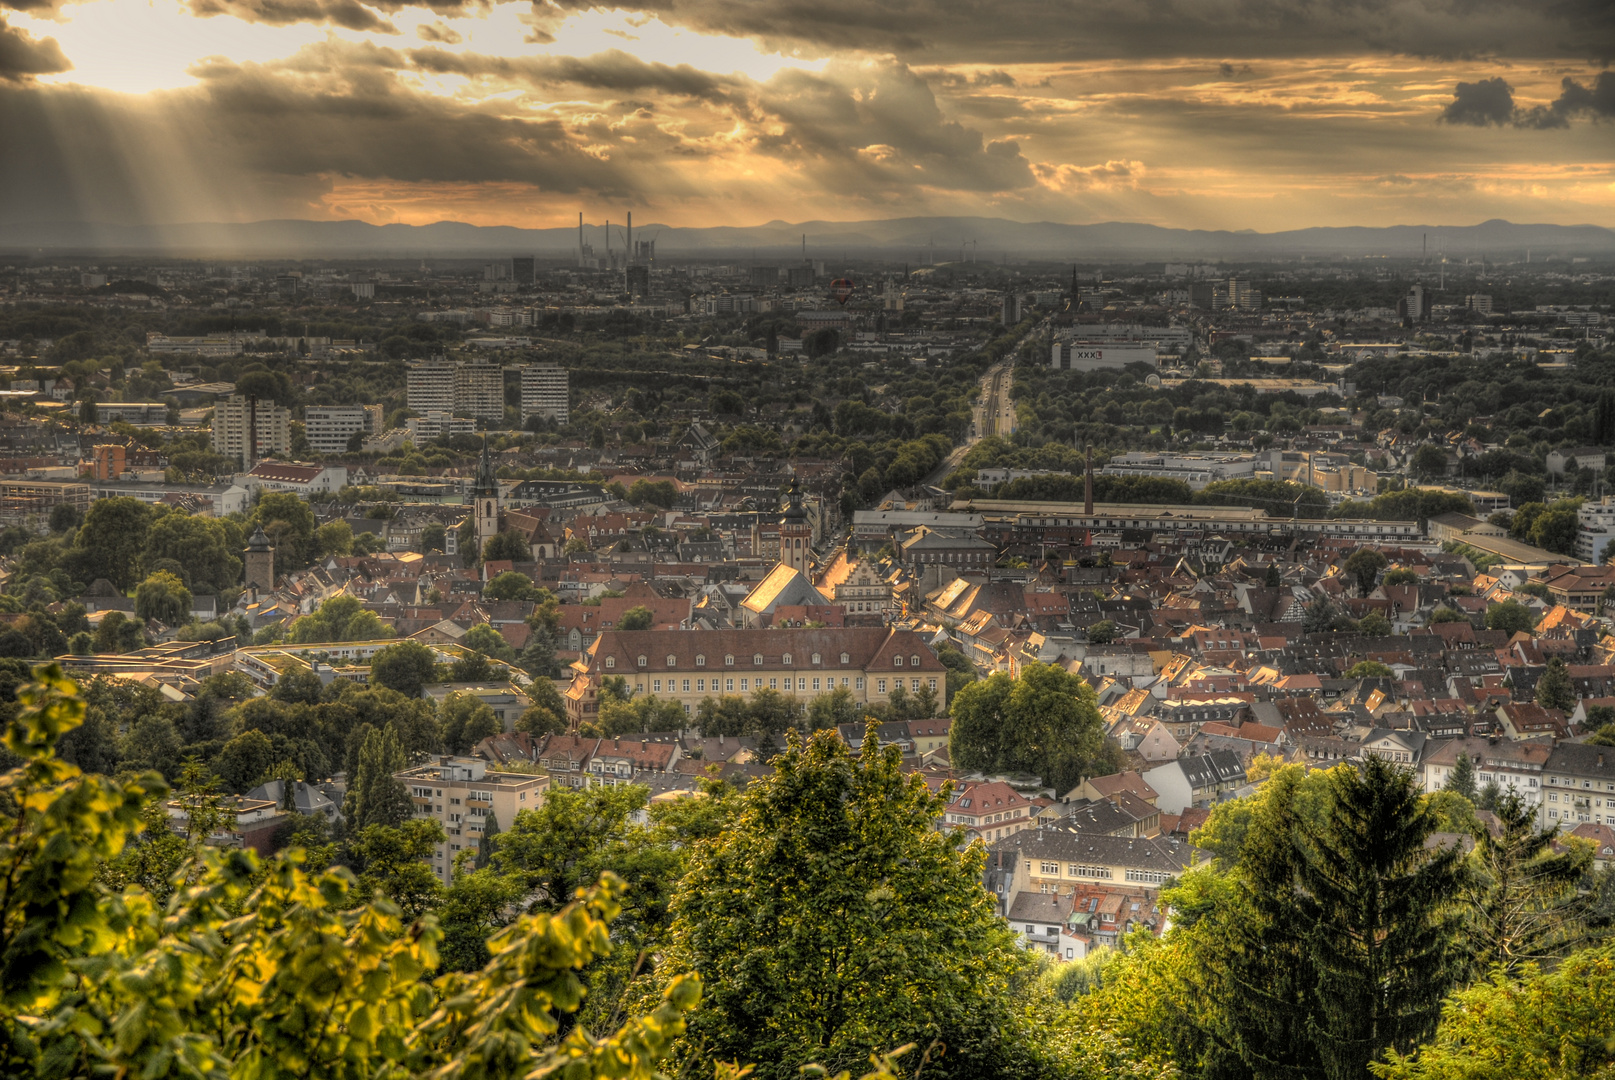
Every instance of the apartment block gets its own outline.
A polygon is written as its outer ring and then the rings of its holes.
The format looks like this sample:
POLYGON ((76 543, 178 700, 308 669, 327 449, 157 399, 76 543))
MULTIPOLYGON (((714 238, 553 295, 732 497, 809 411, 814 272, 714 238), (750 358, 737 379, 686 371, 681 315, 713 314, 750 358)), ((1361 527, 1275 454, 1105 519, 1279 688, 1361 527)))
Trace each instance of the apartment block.
POLYGON ((307 406, 304 411, 306 437, 312 449, 323 454, 340 454, 347 450, 351 439, 356 434, 373 434, 378 426, 374 416, 380 412, 380 406, 342 405, 338 406, 307 406))
POLYGON ((454 373, 453 390, 453 411, 457 414, 491 422, 503 421, 504 415, 504 369, 497 363, 478 360, 459 364, 454 373))
POLYGON ((435 761, 395 774, 395 779, 404 785, 416 808, 416 817, 436 820, 443 828, 446 839, 437 846, 429 863, 445 885, 452 883, 454 860, 463 851, 476 849, 491 821, 497 822, 499 830, 508 830, 519 812, 541 806, 551 779, 546 775, 489 771, 484 760, 472 757, 440 756, 435 761))
POLYGON ((442 358, 412 364, 406 376, 406 395, 407 407, 412 411, 419 413, 437 412, 450 413, 454 412, 456 363, 442 358))
POLYGON ((534 416, 552 419, 559 424, 567 424, 569 416, 569 379, 567 371, 554 364, 531 364, 522 368, 520 385, 521 419, 524 424, 534 416))
POLYGON ((290 411, 264 398, 251 402, 239 394, 217 403, 212 424, 212 445, 216 453, 241 461, 248 467, 265 457, 290 454, 290 411), (256 432, 255 446, 249 436, 249 430, 255 426, 256 432))

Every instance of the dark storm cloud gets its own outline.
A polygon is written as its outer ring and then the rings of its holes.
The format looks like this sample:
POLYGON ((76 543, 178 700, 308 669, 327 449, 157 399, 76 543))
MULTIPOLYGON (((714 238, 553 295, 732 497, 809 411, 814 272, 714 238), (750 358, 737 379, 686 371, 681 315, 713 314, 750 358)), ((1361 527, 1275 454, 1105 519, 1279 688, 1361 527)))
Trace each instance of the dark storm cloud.
POLYGON ((699 70, 687 64, 673 65, 648 63, 617 49, 586 57, 552 56, 513 59, 470 53, 457 53, 435 48, 410 50, 408 57, 417 68, 435 73, 494 78, 538 86, 550 86, 564 83, 601 90, 624 93, 656 91, 676 96, 717 100, 729 97, 734 82, 699 70))
POLYGON ((1454 92, 1454 100, 1443 111, 1440 118, 1445 123, 1479 126, 1500 125, 1511 123, 1516 113, 1512 87, 1501 76, 1472 82, 1458 82, 1454 92))
POLYGON ((1515 121, 1519 126, 1543 129, 1568 127, 1572 118, 1583 116, 1604 119, 1615 118, 1615 73, 1606 71, 1599 74, 1590 88, 1569 77, 1562 79, 1560 97, 1548 106, 1535 106, 1520 113, 1515 121))
POLYGON ((618 168, 579 149, 559 121, 521 119, 480 111, 446 99, 413 91, 399 83, 390 70, 402 64, 394 50, 332 44, 302 50, 291 70, 252 64, 216 63, 191 69, 201 83, 196 107, 253 169, 294 174, 330 173, 405 181, 522 181, 552 191, 621 188, 625 182, 618 168))
POLYGON ((534 23, 551 25, 568 12, 600 8, 651 13, 668 22, 714 33, 757 38, 781 50, 889 52, 913 62, 983 63, 1188 57, 1222 61, 1229 56, 1285 58, 1377 52, 1452 58, 1482 55, 1606 58, 1615 52, 1615 26, 1606 0, 1580 0, 1545 5, 1538 0, 1284 0, 995 0, 644 0, 603 4, 588 0, 536 0, 534 23))
POLYGON ((1560 96, 1550 104, 1519 108, 1515 103, 1512 87, 1501 77, 1485 79, 1474 83, 1458 82, 1453 100, 1439 117, 1444 122, 1480 126, 1503 125, 1542 130, 1569 127, 1572 119, 1585 116, 1597 119, 1615 118, 1615 72, 1600 72, 1590 87, 1568 76, 1562 80, 1560 96))
POLYGON ((72 67, 54 38, 35 38, 23 30, 9 27, 4 19, 0 17, 0 81, 22 81, 38 75, 51 74, 71 70, 72 67))

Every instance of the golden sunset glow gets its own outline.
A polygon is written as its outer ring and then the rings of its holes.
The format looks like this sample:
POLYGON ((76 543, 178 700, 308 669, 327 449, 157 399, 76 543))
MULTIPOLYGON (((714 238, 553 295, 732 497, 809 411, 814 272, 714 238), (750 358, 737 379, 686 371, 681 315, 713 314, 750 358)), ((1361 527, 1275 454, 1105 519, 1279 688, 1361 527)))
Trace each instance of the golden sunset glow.
POLYGON ((633 209, 642 221, 693 227, 944 214, 1071 222, 1136 221, 1184 228, 1277 230, 1318 225, 1469 224, 1488 219, 1615 225, 1615 74, 1604 70, 1615 28, 1603 5, 1399 0, 1354 3, 974 4, 939 1, 796 4, 773 0, 662 0, 637 6, 330 0, 0 0, 0 220, 140 224, 289 218, 555 227, 633 209))

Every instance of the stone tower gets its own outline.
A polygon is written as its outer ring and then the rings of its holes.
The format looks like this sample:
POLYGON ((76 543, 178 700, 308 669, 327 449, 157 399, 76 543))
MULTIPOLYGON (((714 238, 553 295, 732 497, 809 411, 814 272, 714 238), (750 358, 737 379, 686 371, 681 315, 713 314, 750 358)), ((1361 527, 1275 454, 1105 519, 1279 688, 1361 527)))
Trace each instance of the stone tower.
POLYGON ((487 541, 499 533, 499 486, 494 471, 485 435, 483 448, 476 475, 473 493, 473 502, 477 541, 476 557, 480 558, 487 541))
POLYGON ((808 576, 811 551, 812 528, 802 503, 799 479, 794 478, 787 494, 787 504, 779 522, 780 563, 796 570, 804 576, 808 576))
POLYGON ((244 550, 244 582, 247 588, 254 588, 265 591, 275 588, 274 555, 275 550, 260 524, 249 539, 247 546, 244 550))

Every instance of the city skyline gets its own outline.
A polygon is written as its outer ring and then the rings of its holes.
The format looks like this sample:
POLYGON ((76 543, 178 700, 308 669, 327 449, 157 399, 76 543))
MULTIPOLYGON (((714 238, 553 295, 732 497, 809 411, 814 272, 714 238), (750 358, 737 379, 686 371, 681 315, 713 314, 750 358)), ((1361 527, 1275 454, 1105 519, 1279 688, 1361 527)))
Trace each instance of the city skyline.
POLYGON ((1546 10, 1519 3, 1367 2, 1327 9, 1307 4, 1116 5, 800 4, 677 0, 602 10, 579 4, 408 4, 393 0, 159 0, 152 4, 3 0, 0 4, 0 137, 10 149, 0 170, 0 224, 82 220, 128 225, 292 219, 565 227, 585 208, 592 223, 631 208, 644 220, 694 228, 788 220, 856 221, 930 214, 1076 223, 1131 221, 1176 228, 1275 231, 1316 226, 1467 225, 1489 220, 1615 226, 1615 159, 1608 124, 1615 116, 1615 16, 1598 3, 1563 3, 1546 10))

